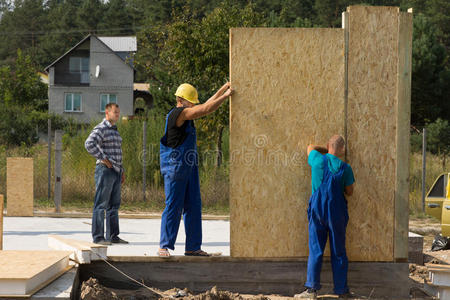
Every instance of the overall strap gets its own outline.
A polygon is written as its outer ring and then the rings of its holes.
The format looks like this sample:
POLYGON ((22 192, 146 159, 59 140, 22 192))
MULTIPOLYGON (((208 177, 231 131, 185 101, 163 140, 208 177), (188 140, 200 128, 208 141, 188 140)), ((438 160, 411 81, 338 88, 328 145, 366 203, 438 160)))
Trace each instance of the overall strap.
POLYGON ((331 172, 328 166, 328 159, 325 153, 323 156, 322 154, 323 158, 323 177, 324 179, 327 174, 328 176, 328 173, 332 173, 331 172))
POLYGON ((170 110, 166 117, 165 128, 164 134, 168 133, 167 132, 168 123, 168 119, 170 115, 175 108, 174 108, 170 110))

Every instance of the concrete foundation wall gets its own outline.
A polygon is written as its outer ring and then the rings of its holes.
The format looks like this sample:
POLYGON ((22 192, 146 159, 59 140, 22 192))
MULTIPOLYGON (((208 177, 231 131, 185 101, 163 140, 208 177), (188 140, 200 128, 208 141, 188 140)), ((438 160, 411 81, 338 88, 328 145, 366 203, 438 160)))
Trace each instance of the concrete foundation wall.
MULTIPOLYGON (((186 288, 194 292, 203 292, 215 286, 220 290, 226 290, 243 294, 276 294, 286 296, 291 296, 302 291, 306 278, 306 261, 296 260, 266 260, 236 259, 228 257, 185 259, 184 257, 166 260, 148 257, 132 262, 133 258, 127 257, 128 262, 121 260, 111 260, 112 264, 127 274, 133 274, 134 278, 138 278, 147 285, 163 290, 173 289, 173 287, 186 288)), ((351 290, 362 298, 379 299, 409 299, 408 263, 370 263, 354 262, 349 265, 348 281, 351 290)), ((101 284, 107 287, 130 289, 139 287, 134 283, 124 279, 123 275, 114 271, 105 262, 96 262, 79 266, 79 281, 83 282, 91 277, 97 278, 101 284)), ((322 287, 320 294, 332 294, 333 285, 331 265, 327 260, 323 265, 321 280, 322 287)))

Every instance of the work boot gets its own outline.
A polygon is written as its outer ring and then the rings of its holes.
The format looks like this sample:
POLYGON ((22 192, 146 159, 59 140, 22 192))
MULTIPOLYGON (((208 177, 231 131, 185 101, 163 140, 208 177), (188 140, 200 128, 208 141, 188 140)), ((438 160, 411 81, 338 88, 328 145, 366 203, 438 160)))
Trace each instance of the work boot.
POLYGON ((111 245, 111 242, 104 239, 102 239, 96 242, 94 242, 95 244, 104 245, 111 245))
POLYGON ((317 299, 317 291, 315 289, 307 288, 306 290, 299 294, 294 295, 294 298, 307 299, 317 299))
POLYGON ((116 244, 128 244, 129 242, 122 239, 118 237, 114 237, 116 238, 111 239, 111 243, 116 244))

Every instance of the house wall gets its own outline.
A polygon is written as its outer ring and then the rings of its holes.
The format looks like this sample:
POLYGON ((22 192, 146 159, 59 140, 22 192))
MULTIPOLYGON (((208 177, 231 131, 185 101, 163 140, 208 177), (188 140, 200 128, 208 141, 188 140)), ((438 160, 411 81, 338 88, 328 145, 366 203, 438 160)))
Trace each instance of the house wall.
POLYGON ((49 88, 49 111, 62 115, 66 118, 72 118, 78 121, 87 123, 102 119, 104 116, 104 112, 100 112, 100 95, 107 93, 117 95, 117 102, 119 105, 121 112, 121 116, 133 115, 133 92, 131 88, 108 87, 94 87, 96 88, 80 86, 76 87, 58 86, 53 86, 49 88), (81 112, 64 112, 64 103, 65 93, 82 93, 82 105, 81 112))
MULTIPOLYGON (((126 116, 133 115, 133 93, 134 71, 131 67, 94 36, 90 38, 90 82, 88 86, 84 85, 70 85, 66 84, 62 85, 55 84, 57 74, 56 70, 63 65, 65 60, 68 60, 71 54, 69 54, 49 70, 50 83, 49 88, 49 111, 59 114, 67 118, 72 118, 78 121, 85 122, 89 122, 99 120, 104 117, 104 113, 100 111, 100 94, 117 94, 117 102, 120 107, 122 116, 126 116), (64 105, 65 93, 82 93, 82 105, 81 112, 64 112, 64 105), (99 65, 101 70, 98 79, 95 75, 97 65, 99 65)), ((89 45, 88 41, 79 46, 89 45)))

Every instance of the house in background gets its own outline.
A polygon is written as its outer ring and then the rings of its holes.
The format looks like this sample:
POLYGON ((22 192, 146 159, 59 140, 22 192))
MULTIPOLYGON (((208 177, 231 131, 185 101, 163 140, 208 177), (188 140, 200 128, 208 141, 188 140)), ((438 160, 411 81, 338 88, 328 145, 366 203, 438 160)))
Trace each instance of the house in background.
MULTIPOLYGON (((117 103, 121 110, 121 116, 132 116, 135 112, 135 96, 134 79, 133 56, 137 49, 136 37, 101 37, 90 34, 45 69, 49 76, 49 112, 53 112, 68 118, 72 118, 81 122, 88 122, 103 119, 105 106, 109 103, 117 103)), ((144 99, 145 105, 150 107, 152 103, 152 97, 148 91, 139 91, 139 98, 144 99)))

